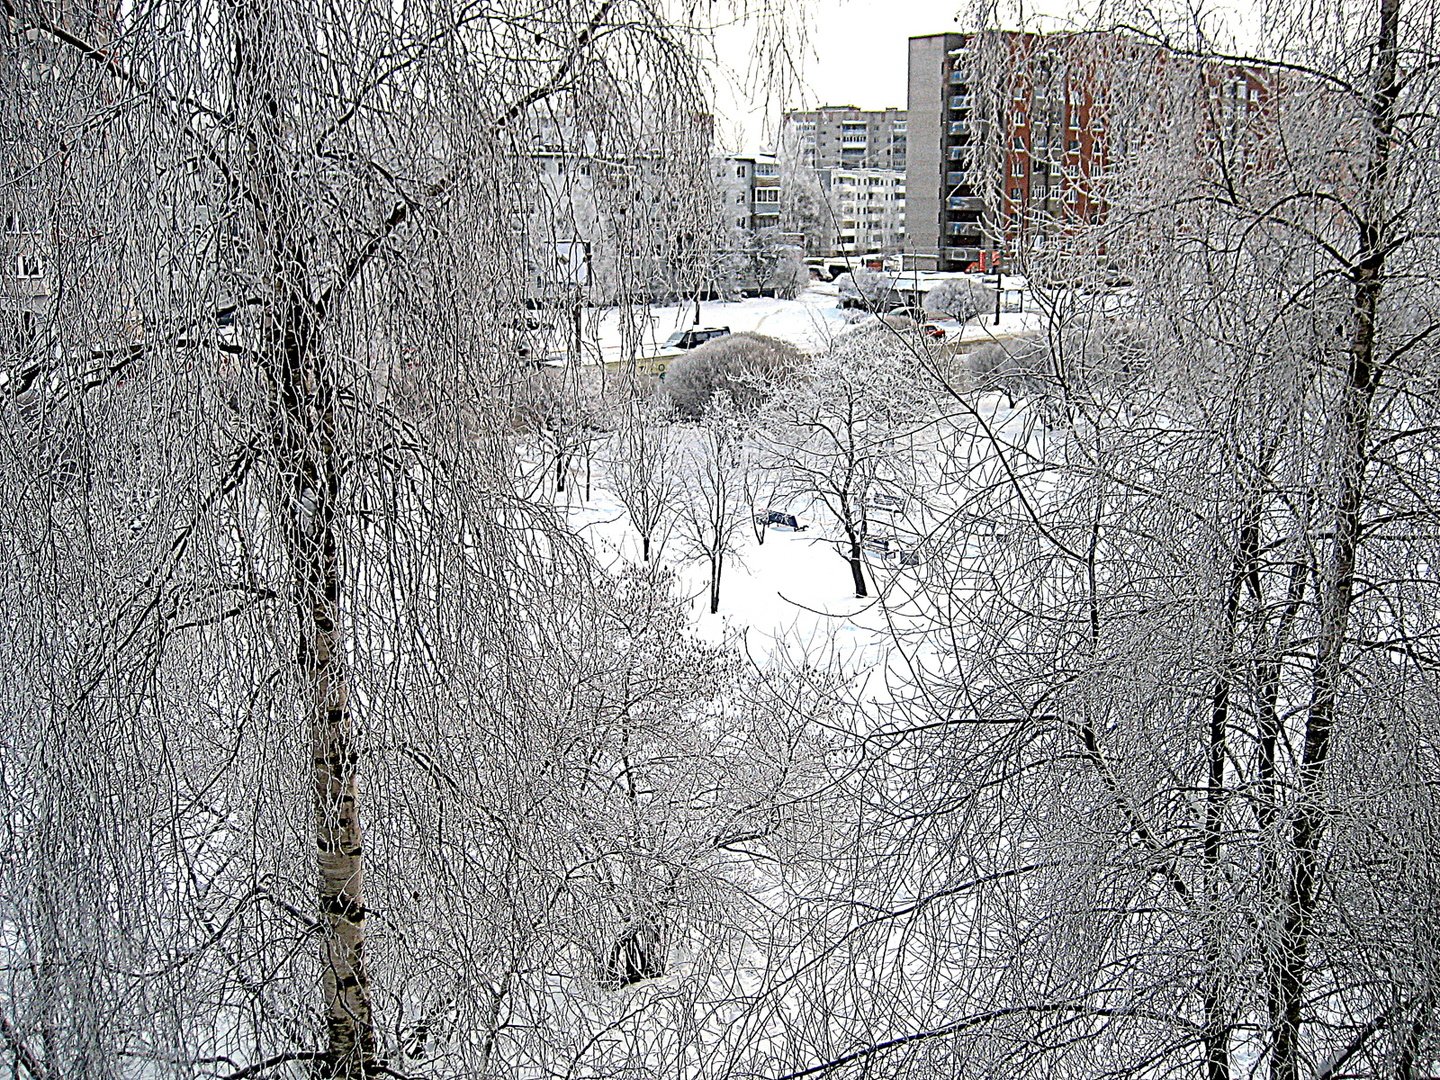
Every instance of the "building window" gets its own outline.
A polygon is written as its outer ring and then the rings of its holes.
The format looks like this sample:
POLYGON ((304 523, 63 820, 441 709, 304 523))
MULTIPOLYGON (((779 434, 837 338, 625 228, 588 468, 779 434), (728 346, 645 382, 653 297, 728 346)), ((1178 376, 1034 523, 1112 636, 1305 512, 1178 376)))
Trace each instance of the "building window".
POLYGON ((1012 175, 1018 177, 1022 177, 1026 174, 1025 161, 1016 159, 1012 164, 1012 175))
POLYGON ((1013 149, 1017 151, 1024 151, 1026 148, 1024 139, 1019 136, 1015 136, 1012 143, 1013 149))
POLYGON ((16 261, 17 277, 29 279, 37 279, 43 277, 43 267, 41 259, 34 255, 20 255, 16 261))
POLYGON ((1026 114, 1020 110, 1016 110, 1013 115, 1013 125, 1017 127, 1023 127, 1027 124, 1026 114))
POLYGON ((745 178, 747 174, 746 166, 742 164, 737 166, 736 171, 736 176, 739 178, 745 178))
POLYGON ((1018 202, 1022 200, 1023 194, 1023 189, 1019 187, 1010 187, 1010 198, 1014 201, 1018 202))
POLYGON ((780 188, 772 187, 767 188, 757 188, 754 194, 754 201, 757 203, 779 203, 780 188))

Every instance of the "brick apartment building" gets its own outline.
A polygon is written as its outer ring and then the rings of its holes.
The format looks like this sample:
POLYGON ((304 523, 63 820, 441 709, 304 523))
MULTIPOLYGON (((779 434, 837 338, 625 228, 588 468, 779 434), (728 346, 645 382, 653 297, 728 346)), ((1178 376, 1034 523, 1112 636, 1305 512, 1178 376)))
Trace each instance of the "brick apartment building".
MULTIPOLYGON (((906 247, 919 266, 945 270, 988 269, 1021 251, 1034 250, 1071 229, 1100 220, 1106 208, 1097 188, 1116 150, 1107 128, 1106 92, 1118 65, 1159 72, 1178 59, 1157 48, 1115 35, 994 32, 984 44, 1000 44, 1009 72, 1007 99, 980 101, 972 83, 981 35, 952 33, 913 37, 909 41, 906 247)), ((1221 123, 1261 110, 1274 91, 1273 72, 1227 65, 1204 65, 1197 83, 1219 108, 1207 111, 1221 123)))

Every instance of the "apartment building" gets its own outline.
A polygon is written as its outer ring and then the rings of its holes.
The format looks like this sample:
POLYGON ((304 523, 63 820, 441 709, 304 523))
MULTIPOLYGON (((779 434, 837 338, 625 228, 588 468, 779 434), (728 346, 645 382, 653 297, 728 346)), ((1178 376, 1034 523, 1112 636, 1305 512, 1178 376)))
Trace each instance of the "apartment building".
POLYGON ((753 227, 755 169, 755 157, 727 156, 716 157, 712 163, 717 209, 722 224, 727 228, 748 230, 753 227))
POLYGON ((752 209, 752 228, 757 232, 769 229, 778 230, 781 225, 781 179, 779 165, 775 156, 762 154, 754 157, 752 209))
POLYGON ((852 170, 831 169, 820 171, 822 185, 827 194, 835 225, 833 252, 839 254, 893 253, 902 250, 905 242, 905 175, 904 171, 873 169, 852 170))
MULTIPOLYGON (((983 45, 979 34, 948 33, 910 38, 909 47, 906 249, 924 266, 941 270, 988 269, 1019 251, 1036 249, 1072 228, 1099 221, 1105 209, 1099 183, 1117 151, 1107 131, 1103 92, 1120 66, 1160 74, 1175 64, 1196 64, 1150 45, 1112 34, 1043 34, 989 31, 984 44, 1001 44, 1010 75, 1006 100, 980 103, 973 88, 974 50, 983 45)), ((1197 147, 1220 131, 1203 127, 1231 123, 1264 109, 1276 86, 1273 73, 1253 67, 1206 64, 1193 83, 1221 107, 1199 110, 1195 138, 1197 147)))
POLYGON ((852 105, 824 106, 814 110, 788 110, 785 114, 785 137, 795 141, 803 162, 817 169, 882 169, 903 171, 906 167, 907 141, 907 113, 900 109, 862 110, 852 105))
POLYGON ((781 211, 779 168, 774 155, 726 156, 716 157, 712 164, 719 212, 724 226, 756 232, 779 228, 781 211))

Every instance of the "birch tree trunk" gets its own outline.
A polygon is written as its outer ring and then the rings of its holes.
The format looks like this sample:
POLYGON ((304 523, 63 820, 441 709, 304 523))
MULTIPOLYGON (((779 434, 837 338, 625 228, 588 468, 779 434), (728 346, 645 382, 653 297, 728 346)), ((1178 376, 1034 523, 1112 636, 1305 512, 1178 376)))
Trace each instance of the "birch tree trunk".
POLYGON ((271 378, 276 481, 275 507, 281 517, 292 580, 298 674, 310 712, 304 718, 311 752, 316 898, 323 934, 320 944, 320 995, 327 1035, 323 1059, 328 1073, 339 1076, 363 1076, 374 1061, 376 1048, 369 977, 365 957, 364 864, 345 631, 337 515, 340 506, 339 389, 337 374, 326 355, 325 303, 311 295, 316 255, 308 250, 305 208, 297 203, 285 151, 296 136, 285 127, 286 107, 280 98, 293 76, 281 61, 284 29, 266 0, 235 0, 237 98, 247 109, 245 174, 257 211, 257 248, 266 270, 262 287, 269 290, 262 314, 259 361, 271 378))
POLYGON ((1293 863, 1285 899, 1274 1000, 1276 1032, 1271 1068, 1273 1080, 1298 1080, 1304 1067, 1301 1039, 1314 914, 1318 900, 1321 846, 1326 830, 1326 788, 1338 689, 1343 680, 1358 553, 1366 507, 1365 491, 1372 403, 1385 371, 1377 355, 1377 329, 1390 235, 1389 220, 1390 155, 1400 86, 1398 68, 1400 0, 1379 0, 1373 83, 1366 119, 1369 153, 1358 198, 1358 249, 1351 271, 1353 286, 1350 344, 1335 442, 1338 483, 1334 498, 1332 541, 1319 578, 1316 652, 1300 762, 1298 801, 1292 831, 1293 863))

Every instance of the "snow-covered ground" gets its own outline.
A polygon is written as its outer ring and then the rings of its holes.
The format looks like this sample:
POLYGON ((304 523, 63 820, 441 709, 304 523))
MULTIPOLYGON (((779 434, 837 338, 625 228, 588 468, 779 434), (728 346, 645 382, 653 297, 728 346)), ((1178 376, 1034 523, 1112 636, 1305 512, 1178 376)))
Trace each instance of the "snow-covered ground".
MULTIPOLYGON (((806 529, 795 533, 782 527, 769 527, 762 546, 747 526, 736 557, 723 571, 719 614, 709 614, 706 566, 680 558, 675 542, 661 545, 657 558, 676 572, 698 633, 708 640, 720 640, 728 634, 741 634, 747 649, 759 660, 785 655, 796 661, 822 653, 844 665, 842 670, 857 671, 877 663, 884 651, 884 616, 875 597, 856 599, 848 563, 836 549, 833 525, 816 511, 791 506, 806 529)), ((567 518, 578 533, 588 539, 602 564, 612 569, 640 561, 639 541, 623 508, 609 491, 595 486, 590 501, 571 503, 567 518)), ((897 571, 877 557, 870 562, 871 573, 882 584, 897 571)))
MULTIPOLYGON (((743 530, 738 552, 723 572, 719 615, 708 612, 707 567, 682 557, 678 544, 657 536, 657 560, 675 571, 697 632, 710 641, 736 634, 756 661, 781 660, 834 663, 839 669, 872 680, 867 692, 880 695, 891 649, 887 627, 896 616, 875 596, 855 598, 849 565, 836 544, 842 532, 819 504, 808 506, 790 501, 783 508, 809 527, 799 532, 770 526, 761 545, 750 527, 743 530)), ((701 304, 701 324, 770 334, 810 351, 820 351, 852 325, 837 304, 834 286, 812 287, 796 300, 756 299, 701 304)), ((580 483, 556 499, 572 527, 588 541, 602 564, 612 570, 641 561, 639 540, 621 503, 607 487, 606 447, 598 453, 588 500, 580 483)), ((992 317, 967 325, 947 324, 953 337, 966 341, 1011 336, 1037 327, 1038 314, 1008 312, 995 327, 992 317)), ((1024 417, 1010 409, 1002 395, 987 394, 974 402, 986 428, 1005 438, 1026 439, 1024 417)), ((902 568, 878 555, 867 554, 867 569, 876 593, 895 587, 907 593, 927 568, 902 568)), ((694 305, 653 309, 649 316, 657 340, 694 322, 694 305)), ((619 347, 617 313, 604 312, 595 320, 601 347, 619 347)), ((935 524, 912 519, 910 532, 924 533, 935 524)), ((982 455, 994 449, 979 438, 969 452, 982 455)))
MULTIPOLYGON (((796 299, 751 298, 734 301, 709 301, 700 303, 699 326, 728 328, 733 332, 756 332, 786 341, 812 354, 825 350, 836 335, 852 325, 847 316, 853 314, 840 308, 837 287, 823 283, 810 286, 796 299)), ((643 356, 660 350, 667 337, 696 323, 694 303, 653 307, 641 312, 602 308, 586 310, 582 319, 582 339, 587 357, 616 361, 624 358, 622 322, 625 317, 637 321, 641 339, 637 349, 643 356)), ((975 342, 1008 337, 1040 327, 1040 316, 1032 310, 1003 312, 997 325, 992 313, 962 325, 950 320, 936 320, 951 340, 975 342)), ((1020 290, 1007 284, 1007 296, 1021 296, 1020 290)))

